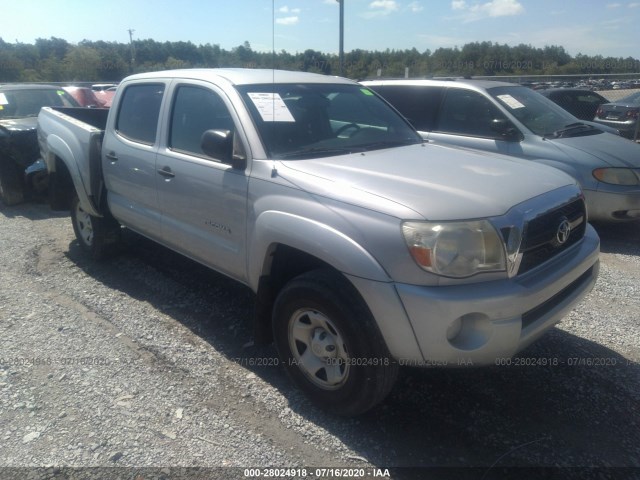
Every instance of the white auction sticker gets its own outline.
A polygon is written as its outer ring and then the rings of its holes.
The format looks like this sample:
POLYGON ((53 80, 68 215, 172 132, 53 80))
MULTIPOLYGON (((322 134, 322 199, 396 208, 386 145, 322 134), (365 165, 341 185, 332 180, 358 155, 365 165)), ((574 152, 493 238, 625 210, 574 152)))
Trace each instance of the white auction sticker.
POLYGON ((504 103, 512 109, 524 108, 526 106, 513 97, 510 95, 506 94, 504 95, 498 95, 498 98, 504 102, 504 103))
POLYGON ((258 110, 263 121, 268 122, 295 122, 295 120, 287 106, 278 93, 272 93, 268 92, 264 93, 253 93, 251 92, 247 94, 251 99, 258 110))
POLYGON ((0 93, 0 105, 8 105, 9 102, 8 101, 4 93, 0 93))

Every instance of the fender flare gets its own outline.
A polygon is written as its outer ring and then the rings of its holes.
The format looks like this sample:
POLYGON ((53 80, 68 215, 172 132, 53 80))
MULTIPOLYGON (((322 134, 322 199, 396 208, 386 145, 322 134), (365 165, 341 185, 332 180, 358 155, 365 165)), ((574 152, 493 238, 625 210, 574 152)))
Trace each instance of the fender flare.
POLYGON ((59 158, 66 166, 72 180, 82 208, 90 214, 99 217, 103 216, 96 207, 88 194, 79 169, 78 162, 72 150, 64 140, 55 134, 49 134, 46 139, 48 150, 48 158, 45 159, 49 172, 55 171, 55 157, 59 158))
POLYGON ((390 279, 387 273, 372 255, 361 245, 346 235, 330 226, 311 219, 280 211, 269 210, 262 213, 256 218, 254 232, 248 246, 248 277, 249 285, 256 291, 259 280, 269 261, 269 251, 274 244, 280 244, 295 248, 319 259, 341 272, 353 276, 388 283, 390 279))

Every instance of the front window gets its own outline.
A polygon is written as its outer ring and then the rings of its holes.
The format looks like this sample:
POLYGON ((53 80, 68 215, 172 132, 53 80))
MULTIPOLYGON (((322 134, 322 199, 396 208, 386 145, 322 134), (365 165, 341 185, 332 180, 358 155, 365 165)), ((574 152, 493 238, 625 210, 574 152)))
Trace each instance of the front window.
POLYGON ((264 85, 250 85, 237 87, 252 116, 270 158, 309 158, 344 154, 421 143, 421 138, 407 122, 383 101, 367 88, 359 85, 339 84, 268 84, 264 85))
POLYGON ((0 91, 0 118, 17 118, 34 117, 38 115, 42 107, 79 107, 78 103, 67 93, 61 89, 30 89, 24 89, 6 90, 0 91))
POLYGON ((205 157, 201 145, 201 139, 206 130, 223 130, 233 132, 235 128, 230 114, 222 99, 214 92, 203 88, 185 85, 178 87, 172 109, 169 139, 169 149, 205 157))
POLYGON ((493 138, 498 136, 493 126, 496 121, 507 120, 504 114, 487 98, 477 92, 459 88, 449 88, 442 103, 438 120, 435 130, 440 132, 487 138, 493 138))
POLYGON ((515 86, 502 86, 488 89, 488 91, 496 100, 533 133, 542 136, 549 136, 570 126, 576 124, 576 118, 553 102, 542 95, 525 87, 515 86))

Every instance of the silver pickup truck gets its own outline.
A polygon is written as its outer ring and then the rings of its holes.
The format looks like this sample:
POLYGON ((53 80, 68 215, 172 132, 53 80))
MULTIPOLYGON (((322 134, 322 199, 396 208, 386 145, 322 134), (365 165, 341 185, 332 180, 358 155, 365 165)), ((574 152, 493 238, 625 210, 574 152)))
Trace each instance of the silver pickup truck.
POLYGON ((109 112, 44 107, 39 116, 39 143, 51 174, 52 206, 69 209, 79 244, 98 258, 117 240, 123 225, 249 286, 256 293, 255 340, 275 343, 284 369, 313 402, 335 413, 353 416, 379 403, 391 389, 400 366, 460 366, 492 364, 521 350, 559 321, 594 285, 598 271, 599 238, 588 222, 583 195, 573 178, 552 168, 516 159, 427 144, 401 116, 367 88, 345 79, 305 73, 265 70, 219 69, 158 72, 131 76, 121 82, 109 112))

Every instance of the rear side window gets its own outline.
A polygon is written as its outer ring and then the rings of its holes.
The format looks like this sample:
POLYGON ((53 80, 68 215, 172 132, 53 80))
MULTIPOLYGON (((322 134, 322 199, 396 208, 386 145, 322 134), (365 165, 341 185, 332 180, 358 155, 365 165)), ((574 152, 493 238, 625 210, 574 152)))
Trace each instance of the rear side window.
POLYGON ((165 86, 162 84, 142 84, 128 86, 123 93, 116 122, 116 128, 117 132, 130 140, 150 145, 154 145, 156 137, 160 108, 165 86))
POLYGON ((434 129, 437 112, 443 93, 444 87, 419 86, 411 85, 402 86, 392 85, 382 85, 380 86, 370 86, 370 88, 378 93, 390 103, 419 131, 431 131, 434 129))

